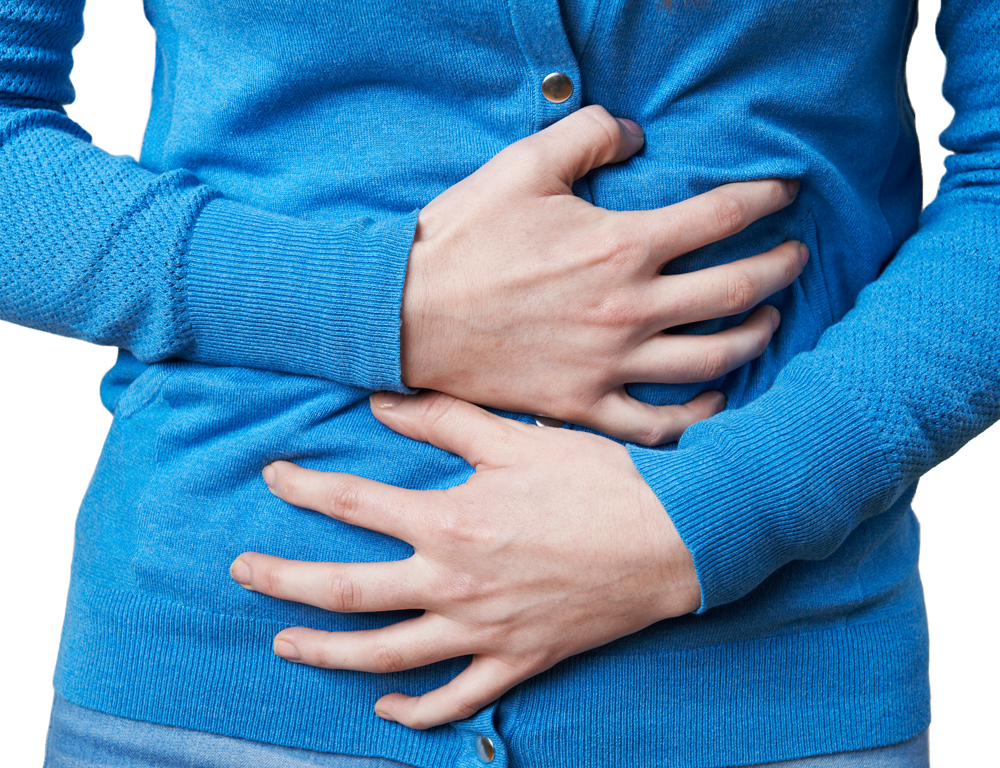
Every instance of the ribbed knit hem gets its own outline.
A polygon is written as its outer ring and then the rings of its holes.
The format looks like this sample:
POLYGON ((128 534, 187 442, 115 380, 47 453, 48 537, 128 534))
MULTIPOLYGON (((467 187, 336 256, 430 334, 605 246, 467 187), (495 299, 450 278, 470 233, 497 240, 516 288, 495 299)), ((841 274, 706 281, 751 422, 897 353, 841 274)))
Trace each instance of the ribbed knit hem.
POLYGON ((379 719, 372 710, 376 699, 391 691, 370 676, 357 673, 333 672, 285 662, 270 651, 273 637, 283 628, 281 624, 199 611, 171 602, 126 592, 81 584, 77 579, 71 586, 55 680, 56 692, 76 705, 122 717, 310 750, 367 756, 386 756, 424 768, 454 764, 459 744, 448 728, 422 733, 379 719))
POLYGON ((849 626, 659 654, 586 654, 566 660, 556 675, 547 675, 528 685, 510 705, 517 708, 506 746, 513 755, 530 755, 530 766, 603 766, 601 755, 616 756, 608 764, 681 768, 716 768, 751 765, 900 743, 922 732, 930 722, 926 620, 922 610, 875 623, 849 626), (575 726, 572 746, 564 738, 569 723, 575 726), (601 685, 586 686, 586 681, 600 679, 601 685), (567 759, 569 746, 578 760, 567 759))
MULTIPOLYGON (((399 685, 402 678, 320 670, 279 660, 270 651, 271 638, 282 626, 252 619, 211 614, 153 598, 82 584, 76 579, 71 589, 55 685, 61 696, 80 706, 123 717, 319 751, 385 757, 425 768, 476 766, 475 735, 482 732, 492 738, 498 754, 490 768, 663 764, 679 768, 715 768, 864 748, 903 741, 921 732, 929 723, 926 622, 921 610, 875 623, 847 627, 838 619, 827 629, 686 650, 669 650, 669 633, 648 652, 615 652, 613 647, 574 657, 516 689, 499 703, 467 721, 419 732, 378 719, 371 711, 375 699, 399 685)), ((439 685, 457 670, 436 666, 412 673, 404 687, 410 692, 439 685)))
POLYGON ((308 221, 276 215, 219 197, 206 204, 195 225, 185 265, 187 311, 194 338, 193 359, 214 364, 235 365, 316 376, 363 389, 408 391, 401 382, 400 351, 400 311, 408 257, 416 226, 417 212, 378 220, 360 217, 343 224, 308 221))
POLYGON ((885 488, 893 487, 871 421, 849 389, 828 380, 818 381, 803 374, 794 364, 782 374, 783 384, 745 408, 726 413, 688 429, 675 451, 628 446, 633 462, 662 503, 692 555, 702 590, 702 611, 742 598, 780 567, 794 560, 822 559, 830 555, 862 520, 888 506, 885 488))

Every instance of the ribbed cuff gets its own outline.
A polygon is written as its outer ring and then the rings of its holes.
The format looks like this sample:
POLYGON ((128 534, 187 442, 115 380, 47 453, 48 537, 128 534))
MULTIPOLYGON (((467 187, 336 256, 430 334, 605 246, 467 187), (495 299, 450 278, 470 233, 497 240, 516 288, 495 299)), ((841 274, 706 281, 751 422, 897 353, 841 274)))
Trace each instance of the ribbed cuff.
POLYGON ((822 559, 831 554, 861 521, 889 506, 890 478, 871 420, 849 388, 830 380, 810 379, 801 367, 786 371, 771 391, 747 407, 722 414, 688 429, 675 452, 629 445, 631 459, 664 506, 684 543, 691 551, 702 591, 701 611, 740 599, 787 562, 802 559, 822 559))
POLYGON ((401 382, 400 353, 400 311, 408 257, 416 226, 417 212, 374 220, 363 216, 338 224, 302 220, 269 213, 219 197, 206 204, 194 227, 185 264, 186 309, 194 340, 193 359, 214 364, 243 366, 315 376, 366 389, 408 391, 401 382))

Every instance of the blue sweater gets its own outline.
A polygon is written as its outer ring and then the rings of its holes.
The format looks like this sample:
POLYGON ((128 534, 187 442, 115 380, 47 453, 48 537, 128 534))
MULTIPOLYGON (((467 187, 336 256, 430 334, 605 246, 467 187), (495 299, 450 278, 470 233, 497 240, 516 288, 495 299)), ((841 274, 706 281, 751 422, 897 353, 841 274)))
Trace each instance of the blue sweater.
MULTIPOLYGON (((997 0, 945 0, 937 32, 949 62, 945 90, 957 113, 943 140, 953 152, 938 198, 921 214, 919 159, 903 66, 916 11, 911 0, 749 0, 745 3, 596 0, 443 0, 427 3, 148 0, 145 8, 158 36, 153 103, 140 163, 101 152, 61 109, 72 99, 70 50, 82 33, 82 0, 0 0, 0 318, 122 349, 100 392, 115 420, 79 515, 74 568, 55 687, 70 702, 111 714, 316 750, 389 757, 419 766, 475 766, 474 734, 493 738, 499 766, 639 765, 714 768, 895 743, 929 724, 926 623, 917 568, 918 526, 909 506, 918 477, 1000 416, 1000 11, 997 0), (688 429, 678 445, 628 449, 693 553, 704 596, 702 609, 568 660, 520 686, 470 720, 419 733, 374 717, 371 705, 384 692, 423 692, 455 676, 463 659, 387 676, 288 665, 271 654, 272 635, 289 624, 341 630, 383 626, 408 614, 334 614, 244 591, 228 577, 228 564, 245 549, 310 560, 375 561, 406 557, 407 544, 285 505, 259 479, 262 466, 278 458, 421 489, 457 485, 472 471, 460 458, 395 435, 371 418, 366 397, 374 388, 400 389, 399 307, 417 209, 504 147, 590 102, 644 125, 647 148, 628 163, 591 172, 574 191, 606 209, 645 209, 669 204, 731 180, 782 176, 802 179, 797 203, 727 240, 670 265, 685 271, 759 253, 790 237, 805 241, 814 256, 800 279, 773 298, 784 322, 764 356, 714 383, 631 388, 646 401, 672 404, 717 387, 729 394, 728 412, 688 429), (562 105, 545 101, 539 83, 552 70, 566 72, 576 87, 562 105)), ((699 334, 731 326, 743 317, 700 324, 699 334)))

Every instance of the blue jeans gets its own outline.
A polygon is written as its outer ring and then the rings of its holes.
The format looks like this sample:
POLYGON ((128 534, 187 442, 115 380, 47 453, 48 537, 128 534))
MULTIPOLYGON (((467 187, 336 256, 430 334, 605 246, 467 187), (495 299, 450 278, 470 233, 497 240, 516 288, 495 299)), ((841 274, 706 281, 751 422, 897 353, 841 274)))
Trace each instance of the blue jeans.
MULTIPOLYGON (((45 768, 209 768, 413 768, 388 759, 354 757, 289 748, 195 731, 125 719, 81 708, 56 695, 53 707, 47 743, 45 768)), ((929 764, 927 731, 904 743, 878 748, 761 765, 753 768, 928 768, 929 764)))

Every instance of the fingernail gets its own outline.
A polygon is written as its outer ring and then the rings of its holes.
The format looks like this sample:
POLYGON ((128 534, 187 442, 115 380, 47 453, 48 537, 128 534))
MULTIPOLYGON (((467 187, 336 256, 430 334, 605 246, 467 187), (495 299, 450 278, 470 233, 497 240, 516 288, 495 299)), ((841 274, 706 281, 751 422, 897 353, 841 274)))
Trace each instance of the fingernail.
POLYGON ((780 314, 778 310, 774 308, 771 309, 772 332, 777 330, 780 324, 781 318, 780 314))
POLYGON ((247 588, 251 581, 251 573, 247 564, 239 558, 232 563, 230 570, 231 577, 241 585, 247 588))
POLYGON ((380 718, 389 722, 396 722, 396 720, 383 710, 375 707, 375 714, 380 718))
POLYGON ((790 179, 786 181, 788 192, 791 198, 794 199, 797 195, 800 189, 800 183, 798 179, 790 179))
POLYGON ((644 131, 637 123, 629 119, 623 118, 617 118, 618 121, 627 131, 636 136, 642 138, 644 137, 644 131))
POLYGON ((286 640, 280 639, 276 639, 274 645, 274 650, 275 654, 283 659, 294 662, 299 662, 301 658, 295 646, 286 640))
POLYGON ((808 261, 810 253, 808 248, 805 244, 800 242, 799 245, 799 251, 800 263, 804 266, 808 261))
POLYGON ((400 393, 387 391, 379 391, 370 396, 370 401, 373 407, 382 409, 395 407, 402 401, 404 396, 400 393))
POLYGON ((270 464, 263 468, 262 473, 263 480, 269 488, 273 488, 276 480, 276 469, 270 464))

